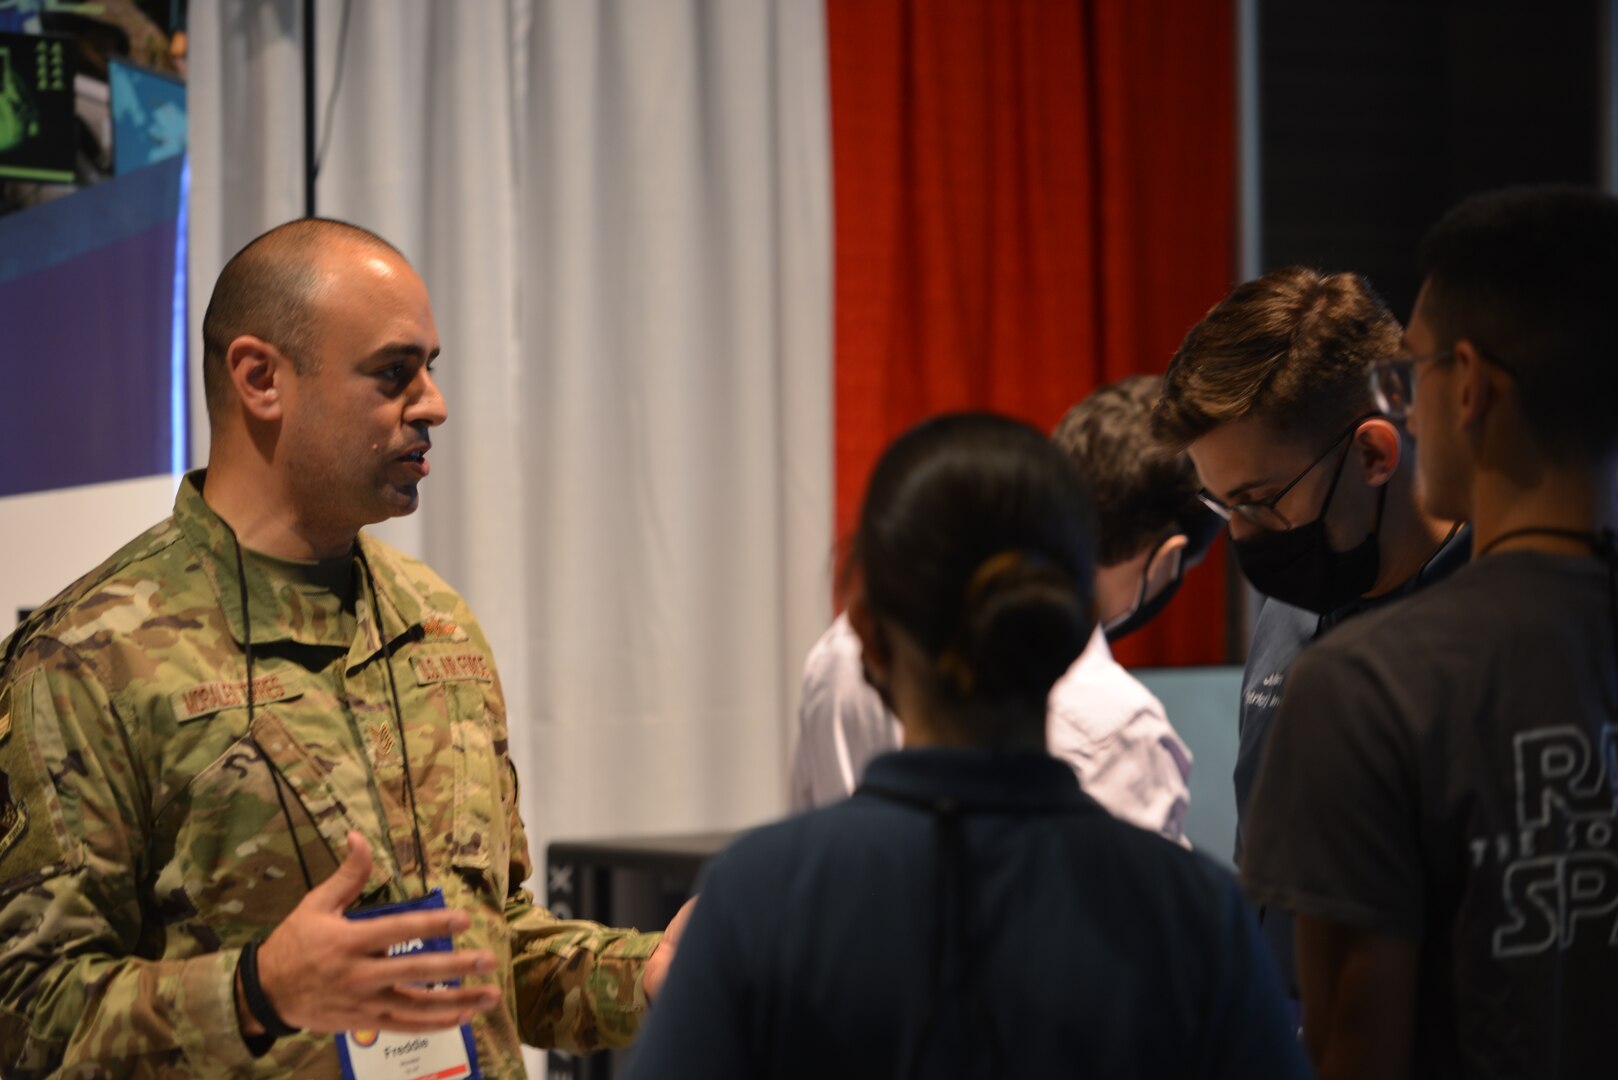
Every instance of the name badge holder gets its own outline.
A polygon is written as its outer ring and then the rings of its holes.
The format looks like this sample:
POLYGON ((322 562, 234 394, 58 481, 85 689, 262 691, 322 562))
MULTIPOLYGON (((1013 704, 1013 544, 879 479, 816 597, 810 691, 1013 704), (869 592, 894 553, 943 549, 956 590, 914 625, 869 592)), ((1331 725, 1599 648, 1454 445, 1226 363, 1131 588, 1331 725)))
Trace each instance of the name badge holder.
MULTIPOLYGON (((340 1061, 344 1080, 482 1080, 470 1023, 458 1027, 417 1034, 376 1031, 355 1031, 336 1035, 340 1061)), ((347 913, 347 918, 359 920, 404 913, 445 908, 442 890, 434 888, 425 897, 371 907, 347 913)), ((388 948, 390 957, 422 952, 454 951, 450 937, 435 937, 398 943, 388 948)), ((436 988, 459 986, 459 979, 432 985, 436 988)))

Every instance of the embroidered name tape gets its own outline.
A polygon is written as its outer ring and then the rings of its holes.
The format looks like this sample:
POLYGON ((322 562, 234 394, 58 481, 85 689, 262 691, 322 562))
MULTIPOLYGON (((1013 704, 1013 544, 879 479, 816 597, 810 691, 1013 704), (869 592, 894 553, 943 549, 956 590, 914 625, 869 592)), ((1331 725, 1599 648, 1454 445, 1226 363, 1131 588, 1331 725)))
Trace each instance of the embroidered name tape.
POLYGON ((493 673, 486 657, 479 653, 467 653, 411 656, 410 662, 419 686, 424 686, 447 681, 473 680, 492 683, 493 673))
MULTIPOLYGON (((177 721, 182 723, 208 716, 229 708, 245 708, 247 701, 245 680, 215 682, 200 684, 174 692, 170 695, 171 705, 177 721)), ((255 705, 260 706, 287 701, 301 696, 302 688, 296 681, 280 674, 258 676, 253 680, 255 705)))

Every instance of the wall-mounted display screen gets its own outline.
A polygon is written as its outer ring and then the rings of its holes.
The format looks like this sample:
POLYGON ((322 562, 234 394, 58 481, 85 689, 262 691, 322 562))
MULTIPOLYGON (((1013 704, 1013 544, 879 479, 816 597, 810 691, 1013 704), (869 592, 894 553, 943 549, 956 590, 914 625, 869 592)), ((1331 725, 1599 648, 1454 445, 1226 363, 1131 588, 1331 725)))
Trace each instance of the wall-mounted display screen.
POLYGON ((0 32, 0 177, 47 182, 72 183, 75 177, 74 52, 69 38, 0 32))

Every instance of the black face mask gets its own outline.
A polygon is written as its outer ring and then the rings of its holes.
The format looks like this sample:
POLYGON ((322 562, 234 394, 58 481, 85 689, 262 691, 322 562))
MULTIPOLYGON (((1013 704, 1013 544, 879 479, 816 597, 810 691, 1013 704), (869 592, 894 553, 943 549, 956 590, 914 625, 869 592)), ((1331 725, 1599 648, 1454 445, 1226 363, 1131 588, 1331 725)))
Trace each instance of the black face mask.
POLYGON ((1334 551, 1328 545, 1325 530, 1325 518, 1349 455, 1345 454, 1337 469, 1319 516, 1313 521, 1282 532, 1265 532, 1247 539, 1231 540, 1241 571, 1258 591, 1277 600, 1319 614, 1327 614, 1366 594, 1374 585, 1380 568, 1379 533, 1388 484, 1382 486, 1378 500, 1376 522, 1371 534, 1361 543, 1346 551, 1334 551))

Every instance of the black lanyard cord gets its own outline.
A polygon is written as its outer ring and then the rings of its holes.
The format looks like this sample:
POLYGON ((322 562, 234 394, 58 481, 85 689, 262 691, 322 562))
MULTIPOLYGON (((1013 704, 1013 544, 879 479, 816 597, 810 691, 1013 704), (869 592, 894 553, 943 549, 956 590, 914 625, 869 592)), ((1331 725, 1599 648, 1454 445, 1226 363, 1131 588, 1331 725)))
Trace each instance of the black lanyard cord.
POLYGON ((254 662, 248 592, 242 546, 233 529, 221 519, 234 543, 243 629, 243 647, 246 671, 247 738, 267 767, 307 890, 312 891, 314 886, 311 874, 296 831, 283 788, 284 776, 259 742, 253 729, 255 713, 254 662))
POLYGON ((1513 529, 1494 537, 1477 552, 1477 557, 1482 557, 1507 541, 1526 535, 1548 536, 1580 542, 1587 546, 1600 558, 1610 564, 1618 557, 1618 535, 1612 530, 1595 531, 1545 526, 1527 526, 1513 529))
MULTIPOLYGON (((959 976, 966 993, 966 1007, 979 1024, 988 1046, 992 1076, 999 1077, 1003 1072, 1003 1048, 981 988, 973 985, 976 974, 976 956, 969 948, 966 927, 969 894, 962 806, 951 798, 921 798, 870 783, 861 784, 859 792, 923 810, 934 818, 936 831, 935 908, 934 940, 930 961, 929 1000, 911 1047, 908 1064, 900 1073, 907 1078, 919 1076, 925 1052, 943 1006, 946 987, 942 961, 949 938, 961 966, 959 976), (954 901, 952 925, 946 922, 946 908, 951 897, 954 901)), ((970 1055, 960 1061, 964 1070, 971 1067, 970 1055)))
MULTIPOLYGON (((253 729, 256 705, 254 681, 254 665, 249 598, 242 545, 229 523, 224 523, 234 542, 239 585, 246 678, 247 738, 269 770, 279 804, 307 889, 313 890, 314 884, 290 811, 283 785, 288 782, 259 742, 253 729)), ((425 852, 419 826, 419 818, 397 685, 391 661, 393 649, 384 638, 375 580, 363 551, 356 539, 354 549, 366 577, 371 595, 372 614, 378 637, 381 641, 393 719, 400 747, 418 871, 424 895, 429 891, 425 852)), ((384 815, 383 827, 388 828, 384 815)))
POLYGON ((378 639, 381 642, 395 725, 400 748, 406 792, 409 809, 418 870, 424 896, 430 891, 426 865, 425 850, 419 827, 419 817, 401 705, 392 662, 394 647, 387 642, 384 634, 376 581, 362 547, 356 538, 354 549, 366 577, 369 590, 373 619, 378 639))
POLYGON ((1495 537, 1477 553, 1478 557, 1484 556, 1504 542, 1525 535, 1547 536, 1580 542, 1588 546, 1607 569, 1609 613, 1615 639, 1618 640, 1618 534, 1611 528, 1598 531, 1587 531, 1567 528, 1543 526, 1528 526, 1507 531, 1495 537))
POLYGON ((1423 563, 1415 576, 1418 587, 1422 584, 1431 565, 1446 548, 1455 537, 1466 525, 1466 521, 1456 521, 1451 526, 1445 537, 1423 563))

